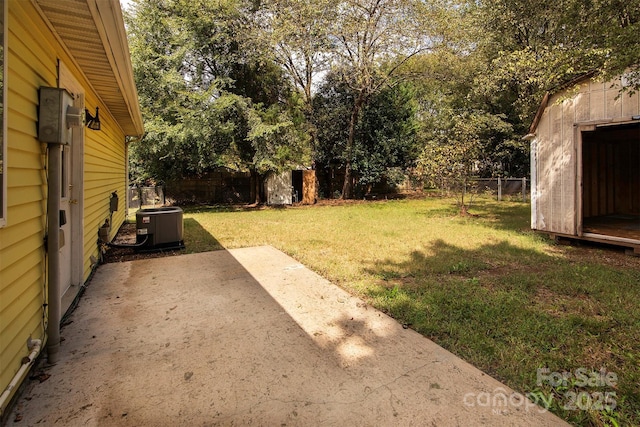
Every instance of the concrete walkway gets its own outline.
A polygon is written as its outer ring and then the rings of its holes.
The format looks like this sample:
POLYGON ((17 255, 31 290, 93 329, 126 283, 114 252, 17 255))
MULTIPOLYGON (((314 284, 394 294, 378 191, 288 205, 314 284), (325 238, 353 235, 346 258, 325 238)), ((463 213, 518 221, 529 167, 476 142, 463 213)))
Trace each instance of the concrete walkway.
POLYGON ((565 423, 422 336, 363 303, 272 247, 260 247, 101 265, 68 326, 64 327, 60 363, 44 369, 50 379, 29 384, 9 421, 9 425, 109 426, 212 426, 216 425, 293 426, 463 426, 482 425, 511 426, 553 426, 565 423))

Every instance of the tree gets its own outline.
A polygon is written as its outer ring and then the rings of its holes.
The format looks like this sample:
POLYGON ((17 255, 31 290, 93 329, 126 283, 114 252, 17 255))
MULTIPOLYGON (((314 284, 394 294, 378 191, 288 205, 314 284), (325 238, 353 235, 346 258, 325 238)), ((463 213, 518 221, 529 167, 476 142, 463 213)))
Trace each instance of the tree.
POLYGON ((361 111, 373 95, 389 83, 400 67, 411 57, 432 47, 434 43, 432 28, 433 11, 425 6, 424 2, 416 0, 343 0, 338 5, 338 16, 332 29, 332 38, 336 45, 335 69, 342 73, 342 80, 347 83, 355 95, 350 113, 348 137, 345 146, 345 176, 342 193, 342 198, 351 198, 353 189, 352 171, 354 156, 356 129, 361 118, 361 111))
MULTIPOLYGON (((528 172, 528 144, 521 139, 522 131, 513 124, 521 123, 515 115, 504 114, 510 110, 477 94, 473 85, 477 75, 484 70, 483 57, 466 48, 466 32, 456 39, 450 34, 448 45, 427 54, 414 57, 406 67, 405 73, 419 77, 416 82, 416 101, 418 105, 419 129, 418 138, 424 144, 416 172, 429 186, 443 188, 453 191, 457 196, 461 213, 466 214, 470 203, 469 193, 473 194, 475 187, 475 177, 522 176, 528 172)), ((466 21, 460 20, 459 28, 465 28, 466 21)))
POLYGON ((249 99, 235 96, 230 111, 233 117, 233 134, 228 149, 225 153, 226 164, 234 166, 238 169, 250 170, 251 178, 251 197, 256 204, 261 203, 260 192, 263 176, 270 171, 281 171, 301 161, 303 149, 302 143, 303 139, 290 114, 276 106, 266 109, 258 109, 254 107, 249 99))
MULTIPOLYGON (((353 174, 357 179, 358 185, 363 192, 370 193, 373 186, 384 181, 395 184, 398 177, 397 171, 405 171, 414 164, 419 152, 416 137, 416 103, 411 85, 407 83, 399 83, 396 85, 388 86, 373 95, 361 112, 361 118, 355 131, 352 161, 353 174)), ((344 146, 349 132, 349 116, 356 94, 349 86, 339 81, 340 76, 330 75, 314 99, 318 132, 318 145, 317 156, 319 166, 333 170, 344 167, 346 162, 344 146)))
POLYGON ((305 119, 302 126, 306 129, 310 154, 310 161, 314 170, 317 157, 317 131, 313 119, 313 92, 317 78, 328 70, 331 47, 328 29, 335 18, 336 8, 336 0, 318 0, 311 2, 295 0, 266 0, 263 4, 265 8, 264 13, 258 14, 258 21, 262 23, 269 47, 272 51, 275 62, 281 66, 287 76, 299 93, 305 119))
POLYGON ((564 0, 559 2, 545 0, 532 7, 530 2, 522 0, 484 0, 470 3, 476 29, 477 53, 485 58, 485 71, 476 76, 477 93, 498 104, 505 113, 511 105, 522 121, 530 122, 544 92, 576 77, 595 70, 600 77, 605 78, 619 75, 626 70, 630 70, 629 77, 637 90, 640 85, 640 45, 636 36, 640 31, 640 5, 637 1, 625 2, 614 0, 564 0))
POLYGON ((125 15, 129 29, 131 51, 135 78, 146 129, 144 140, 132 146, 131 158, 132 162, 131 172, 141 177, 151 177, 162 180, 199 173, 218 164, 220 154, 224 151, 225 127, 221 125, 219 114, 223 114, 219 107, 209 102, 219 82, 211 82, 208 90, 194 91, 185 77, 186 58, 190 41, 187 33, 181 31, 167 2, 155 2, 138 0, 134 6, 134 12, 125 15))
POLYGON ((336 8, 337 0, 317 0, 313 2, 304 2, 296 0, 265 0, 265 13, 260 15, 262 20, 267 22, 264 30, 268 37, 268 42, 274 53, 274 59, 285 71, 292 82, 301 92, 304 104, 308 108, 312 108, 312 102, 314 82, 318 75, 328 70, 332 44, 329 37, 329 28, 336 18, 336 8))
POLYGON ((225 91, 251 99, 254 104, 272 105, 286 101, 289 95, 290 87, 285 80, 282 70, 278 67, 269 51, 262 48, 261 35, 254 26, 255 5, 249 0, 164 0, 170 4, 170 13, 174 18, 179 30, 189 38, 189 45, 182 45, 185 51, 184 75, 189 79, 193 89, 206 90, 212 86, 217 86, 225 91))
POLYGON ((408 169, 414 165, 419 153, 416 135, 417 126, 416 119, 417 108, 414 91, 411 85, 406 82, 401 82, 395 85, 384 88, 376 94, 362 111, 362 118, 356 132, 356 141, 354 145, 353 170, 358 179, 358 184, 363 187, 366 193, 370 193, 372 186, 383 181, 389 184, 398 184, 408 169))
MULTIPOLYGON (((511 127, 504 119, 504 117, 480 112, 471 112, 457 113, 451 110, 446 124, 427 141, 419 163, 424 178, 433 185, 450 189, 457 195, 461 215, 467 215, 470 202, 469 193, 473 194, 475 185, 474 179, 482 175, 483 168, 492 167, 492 161, 485 148, 494 136, 511 133, 511 127)), ((445 118, 443 113, 440 118, 445 118)))
POLYGON ((201 174, 220 166, 227 166, 250 171, 252 176, 254 201, 258 202, 261 177, 269 170, 277 170, 291 164, 300 163, 304 154, 297 127, 301 121, 295 119, 297 105, 291 102, 291 90, 281 70, 263 50, 253 48, 257 42, 252 27, 253 3, 240 0, 215 1, 203 0, 197 2, 181 0, 136 0, 133 11, 126 16, 130 29, 132 60, 147 132, 143 141, 132 148, 133 171, 143 171, 157 179, 166 179, 201 174))

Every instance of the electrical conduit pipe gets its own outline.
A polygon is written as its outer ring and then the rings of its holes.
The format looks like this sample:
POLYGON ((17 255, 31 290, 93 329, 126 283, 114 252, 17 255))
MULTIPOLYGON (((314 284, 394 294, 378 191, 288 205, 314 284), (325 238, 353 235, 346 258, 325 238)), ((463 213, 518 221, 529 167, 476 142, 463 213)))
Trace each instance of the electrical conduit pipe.
POLYGON ((49 175, 48 202, 47 208, 48 212, 48 247, 47 251, 49 259, 48 266, 48 312, 47 343, 48 364, 57 364, 60 345, 61 294, 60 271, 60 215, 61 173, 61 144, 49 144, 48 171, 49 175))

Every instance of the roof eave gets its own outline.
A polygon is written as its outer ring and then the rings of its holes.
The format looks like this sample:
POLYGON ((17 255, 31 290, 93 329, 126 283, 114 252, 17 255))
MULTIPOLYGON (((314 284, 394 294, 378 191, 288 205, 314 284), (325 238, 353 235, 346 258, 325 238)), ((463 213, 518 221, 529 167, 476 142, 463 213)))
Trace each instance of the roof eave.
POLYGON ((56 0, 31 0, 34 5, 88 82, 91 88, 107 107, 126 136, 140 137, 145 133, 134 79, 122 10, 118 1, 108 0, 66 0, 63 4, 56 0), (77 37, 69 33, 71 20, 60 20, 60 8, 82 12, 91 23, 91 29, 84 36, 84 43, 78 43, 77 37), (87 64, 86 58, 90 58, 106 71, 99 75, 93 70, 84 69, 83 64, 87 64), (95 60, 89 51, 101 48, 100 60, 95 60), (117 88, 118 93, 115 97, 112 89, 108 94, 103 82, 113 80, 108 84, 109 88, 117 88))
POLYGON ((137 89, 134 80, 129 47, 124 22, 122 11, 119 1, 87 0, 89 6, 97 26, 103 28, 105 37, 102 39, 102 43, 112 64, 113 71, 128 109, 133 125, 133 129, 124 133, 129 136, 141 137, 144 132, 143 121, 138 100, 137 89))

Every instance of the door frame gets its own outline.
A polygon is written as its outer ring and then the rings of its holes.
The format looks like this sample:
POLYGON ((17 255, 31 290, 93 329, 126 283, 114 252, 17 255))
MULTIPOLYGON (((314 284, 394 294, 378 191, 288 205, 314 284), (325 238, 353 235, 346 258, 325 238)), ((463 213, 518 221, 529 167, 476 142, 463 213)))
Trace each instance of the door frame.
POLYGON ((584 196, 583 169, 583 132, 593 131, 597 126, 593 123, 588 124, 577 124, 574 128, 574 139, 576 142, 576 168, 575 172, 576 176, 576 202, 575 231, 576 235, 583 238, 583 200, 584 196))
MULTIPOLYGON (((83 283, 84 275, 84 162, 84 150, 85 130, 84 125, 74 128, 70 150, 71 157, 70 162, 71 179, 68 193, 70 216, 69 220, 71 231, 67 241, 71 246, 71 287, 79 286, 83 283)), ((74 106, 84 111, 84 100, 85 94, 84 89, 66 65, 62 61, 58 61, 58 86, 64 88, 74 96, 74 106)), ((68 284, 62 284, 63 288, 68 284)))
MULTIPOLYGON (((583 123, 577 123, 574 125, 575 133, 574 137, 576 142, 577 153, 576 170, 576 187, 577 191, 576 196, 576 235, 579 237, 586 237, 583 227, 584 223, 584 208, 583 204, 584 194, 583 170, 584 166, 583 157, 583 133, 595 131, 601 128, 638 124, 636 120, 630 120, 626 118, 610 120, 600 120, 583 123)), ((618 241, 626 241, 630 239, 615 237, 607 237, 607 240, 618 241)), ((599 236, 592 233, 585 233, 592 236, 599 236)))

